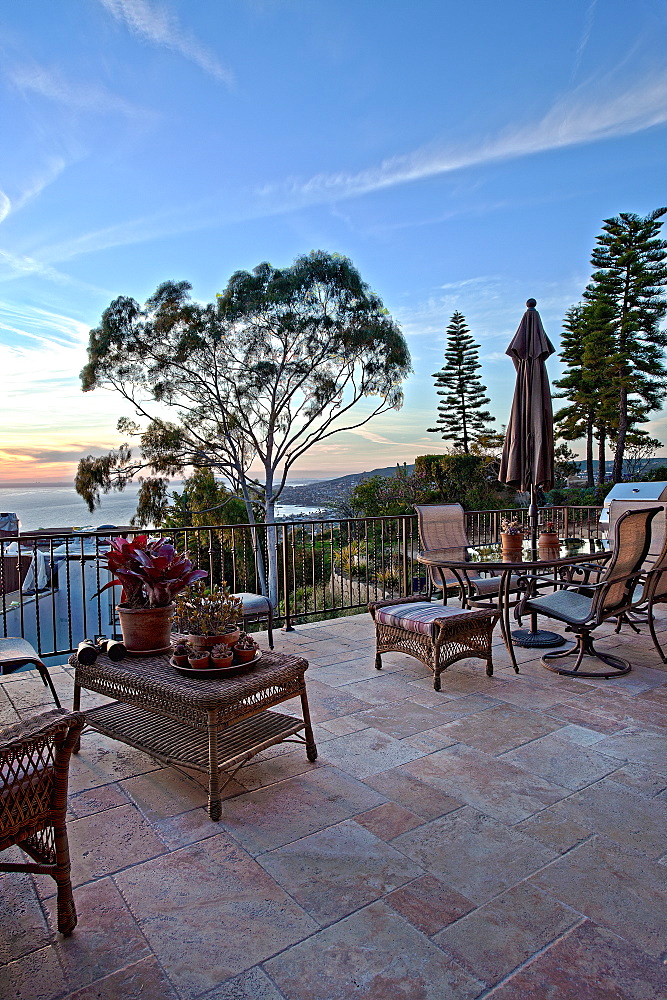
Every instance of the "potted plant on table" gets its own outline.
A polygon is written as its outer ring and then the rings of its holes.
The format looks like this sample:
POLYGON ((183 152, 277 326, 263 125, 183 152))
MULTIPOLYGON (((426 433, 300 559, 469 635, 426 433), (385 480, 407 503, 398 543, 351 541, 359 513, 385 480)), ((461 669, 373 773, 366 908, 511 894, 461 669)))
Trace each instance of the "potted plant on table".
POLYGON ((520 558, 523 542, 523 533, 521 523, 517 520, 510 520, 505 518, 501 520, 501 543, 503 556, 511 555, 516 558, 520 558))
POLYGON ((233 660, 233 651, 231 646, 225 643, 221 643, 214 646, 211 650, 210 654, 212 667, 217 668, 227 668, 232 666, 233 660))
POLYGON ((236 643, 240 636, 239 622, 243 615, 243 605, 241 599, 230 594, 226 588, 215 585, 211 589, 194 588, 176 600, 173 627, 175 632, 186 636, 188 641, 195 647, 210 650, 216 645, 225 644, 232 646, 236 643))
POLYGON ((550 557, 554 558, 560 555, 560 541, 553 521, 548 520, 542 524, 538 540, 539 550, 542 557, 546 558, 550 557))
POLYGON ((166 538, 150 538, 144 534, 131 539, 121 537, 112 539, 108 550, 101 558, 113 578, 99 590, 95 596, 112 586, 122 586, 121 600, 117 607, 124 643, 129 654, 147 655, 152 652, 167 652, 170 647, 171 622, 174 610, 173 599, 186 588, 208 575, 206 571, 195 569, 185 554, 178 552, 166 538))
POLYGON ((258 645, 255 641, 248 633, 242 632, 233 649, 236 662, 241 663, 249 663, 254 659, 258 649, 258 645))

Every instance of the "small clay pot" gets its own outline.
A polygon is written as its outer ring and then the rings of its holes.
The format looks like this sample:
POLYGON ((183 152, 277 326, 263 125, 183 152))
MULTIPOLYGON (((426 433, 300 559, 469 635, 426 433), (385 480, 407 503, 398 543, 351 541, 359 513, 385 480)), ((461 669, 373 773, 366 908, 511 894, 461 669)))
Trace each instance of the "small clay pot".
POLYGON ((208 653, 204 656, 188 657, 189 666, 193 669, 208 669, 210 666, 210 659, 208 653))
POLYGON ((187 667, 189 659, 187 654, 181 655, 172 654, 172 659, 175 664, 181 667, 187 667))
POLYGON ((257 652, 257 648, 251 649, 239 649, 238 647, 234 647, 234 656, 237 663, 247 663, 251 661, 255 658, 257 652))
POLYGON ((211 666, 216 669, 227 668, 233 665, 233 654, 231 650, 227 656, 211 656, 211 666))

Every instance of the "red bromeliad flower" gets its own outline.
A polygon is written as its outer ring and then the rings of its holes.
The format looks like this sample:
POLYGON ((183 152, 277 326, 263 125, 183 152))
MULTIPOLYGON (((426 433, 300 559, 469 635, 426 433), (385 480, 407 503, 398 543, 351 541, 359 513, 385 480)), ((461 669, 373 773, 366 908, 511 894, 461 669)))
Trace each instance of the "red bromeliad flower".
POLYGON ((208 576, 205 570, 195 569, 184 553, 177 553, 173 545, 165 538, 149 538, 144 534, 131 539, 120 537, 111 540, 110 548, 102 557, 106 563, 106 567, 114 578, 97 592, 94 596, 115 585, 122 585, 121 603, 133 608, 148 607, 164 607, 170 604, 175 596, 193 583, 208 576))

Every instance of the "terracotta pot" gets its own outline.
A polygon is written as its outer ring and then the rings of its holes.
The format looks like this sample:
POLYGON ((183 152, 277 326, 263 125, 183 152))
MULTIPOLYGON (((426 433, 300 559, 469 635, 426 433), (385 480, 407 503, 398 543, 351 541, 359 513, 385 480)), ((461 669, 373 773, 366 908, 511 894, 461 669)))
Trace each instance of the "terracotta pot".
POLYGON ((540 532, 538 539, 539 546, 558 547, 560 546, 560 541, 557 532, 540 532))
POLYGON ((204 656, 198 657, 189 657, 188 660, 189 664, 192 669, 208 669, 210 666, 210 660, 208 655, 204 656))
POLYGON ((195 648, 211 650, 216 645, 224 644, 233 646, 240 636, 240 629, 236 629, 217 635, 208 635, 188 634, 187 639, 195 648))
POLYGON ((165 607, 147 608, 129 608, 119 605, 116 609, 119 616, 124 643, 128 653, 146 653, 150 651, 168 651, 171 645, 171 624, 174 609, 172 604, 165 607))
POLYGON ((234 655, 237 663, 246 663, 252 661, 257 653, 257 649, 240 649, 234 646, 234 655))
POLYGON ((189 659, 187 655, 178 655, 172 654, 173 662, 179 666, 183 667, 188 665, 188 659, 189 659))
POLYGON ((523 533, 513 534, 505 532, 501 532, 501 543, 503 551, 521 552, 523 543, 523 533))
POLYGON ((211 656, 211 661, 212 667, 217 668, 226 668, 232 666, 233 660, 233 655, 231 649, 227 656, 221 657, 217 657, 211 656))

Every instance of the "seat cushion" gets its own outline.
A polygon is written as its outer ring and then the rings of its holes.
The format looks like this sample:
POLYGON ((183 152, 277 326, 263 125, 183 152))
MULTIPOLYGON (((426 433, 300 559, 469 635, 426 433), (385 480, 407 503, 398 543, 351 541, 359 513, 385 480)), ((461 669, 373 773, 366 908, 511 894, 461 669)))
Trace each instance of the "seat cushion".
POLYGON ((243 614, 246 615, 266 613, 271 609, 271 605, 269 599, 264 596, 252 593, 243 592, 233 594, 233 596, 241 600, 243 605, 243 614))
POLYGON ((570 624, 583 623, 588 619, 591 609, 592 599, 574 591, 561 590, 541 597, 532 599, 525 604, 526 611, 534 611, 570 624))
POLYGON ((436 632, 435 620, 450 616, 459 616, 477 613, 456 607, 450 607, 428 602, 401 604, 378 609, 375 614, 376 621, 386 625, 434 636, 436 632))

